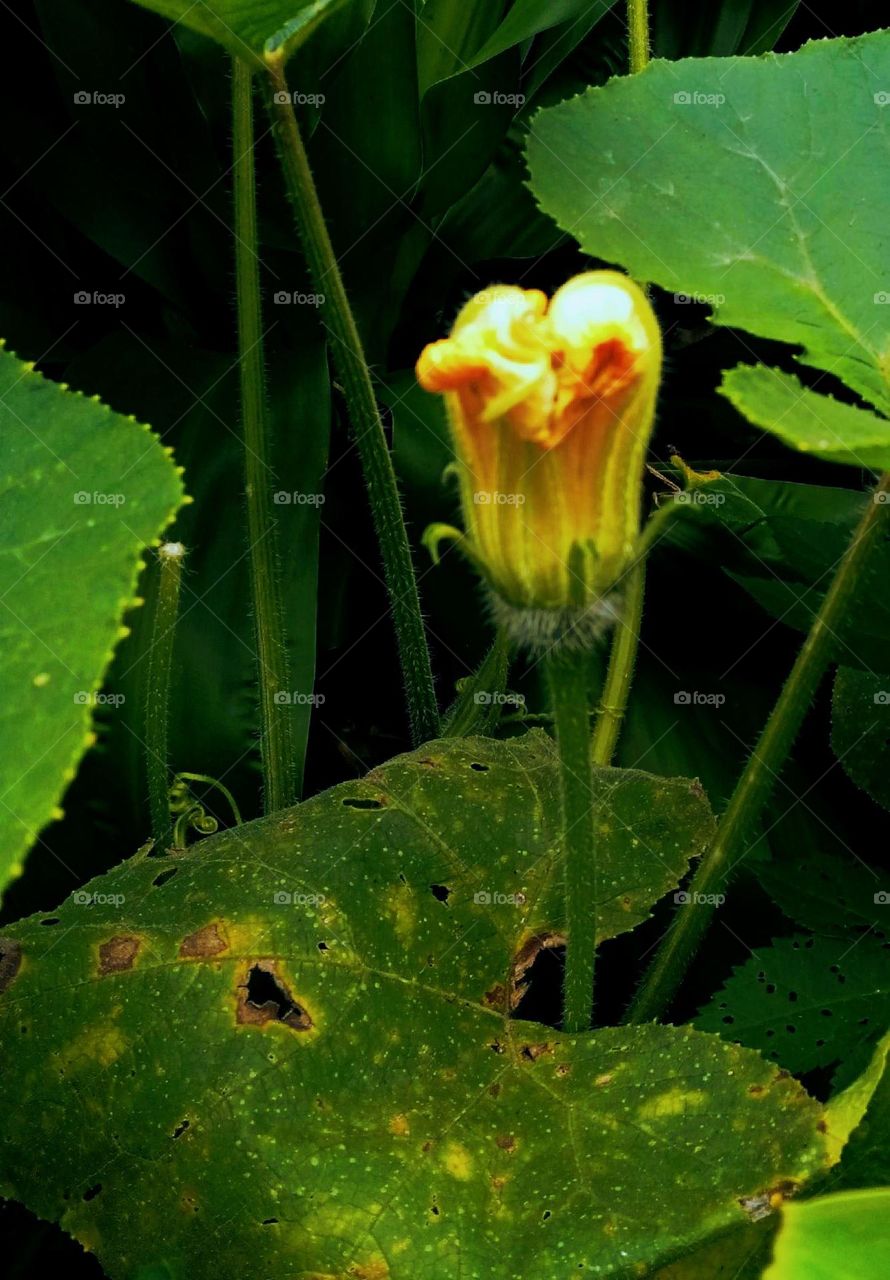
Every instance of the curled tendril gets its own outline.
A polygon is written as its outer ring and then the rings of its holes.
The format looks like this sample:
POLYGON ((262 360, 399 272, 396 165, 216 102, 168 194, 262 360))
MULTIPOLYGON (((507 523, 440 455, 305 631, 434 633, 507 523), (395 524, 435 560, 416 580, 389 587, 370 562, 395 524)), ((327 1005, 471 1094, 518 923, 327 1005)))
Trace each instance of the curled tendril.
POLYGON ((189 786, 193 782, 203 783, 221 793, 231 809, 235 825, 241 825, 242 819, 238 806, 231 792, 219 781, 207 775, 185 772, 176 774, 169 790, 169 806, 171 815, 178 815, 174 827, 174 846, 185 849, 188 841, 187 832, 191 830, 203 836, 215 833, 219 828, 219 820, 208 812, 189 786))

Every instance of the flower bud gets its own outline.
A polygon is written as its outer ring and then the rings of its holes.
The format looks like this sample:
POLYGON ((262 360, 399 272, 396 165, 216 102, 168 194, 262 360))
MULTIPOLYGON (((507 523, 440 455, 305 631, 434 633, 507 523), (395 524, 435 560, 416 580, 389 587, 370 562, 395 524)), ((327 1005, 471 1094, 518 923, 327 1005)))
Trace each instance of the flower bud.
POLYGON ((632 562, 639 533, 643 469, 661 373, 662 347, 658 323, 645 293, 623 274, 605 270, 581 274, 563 285, 550 300, 540 291, 500 285, 477 294, 461 311, 449 338, 428 345, 420 356, 416 373, 423 388, 445 396, 457 463, 466 535, 439 525, 428 533, 434 556, 440 538, 457 536, 492 588, 498 615, 515 637, 548 642, 572 630, 583 643, 615 613, 608 596, 632 562))

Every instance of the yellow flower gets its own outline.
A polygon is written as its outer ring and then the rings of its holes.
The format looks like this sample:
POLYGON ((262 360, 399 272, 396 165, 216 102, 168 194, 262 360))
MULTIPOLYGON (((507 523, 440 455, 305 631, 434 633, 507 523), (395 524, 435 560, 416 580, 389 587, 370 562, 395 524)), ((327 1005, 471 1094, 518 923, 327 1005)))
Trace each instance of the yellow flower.
MULTIPOLYGON (((642 475, 661 372, 662 348, 658 323, 643 290, 620 273, 603 270, 579 275, 560 288, 550 301, 540 291, 500 285, 478 294, 460 312, 450 337, 425 347, 416 369, 422 387, 445 396, 454 443, 466 532, 466 548, 508 611, 557 612, 566 618, 610 611, 602 602, 632 561, 639 532, 642 475)), ((433 532, 434 543, 448 532, 438 525, 433 532)))

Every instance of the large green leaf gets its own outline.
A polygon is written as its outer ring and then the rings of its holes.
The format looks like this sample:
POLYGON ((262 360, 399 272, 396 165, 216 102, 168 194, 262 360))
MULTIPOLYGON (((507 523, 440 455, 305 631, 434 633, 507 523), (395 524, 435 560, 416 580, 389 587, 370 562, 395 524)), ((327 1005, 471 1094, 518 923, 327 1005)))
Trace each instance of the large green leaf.
POLYGON ((298 48, 326 18, 350 0, 192 0, 137 0, 137 2, 173 21, 214 39, 236 56, 262 60, 264 53, 282 51, 287 57, 298 48))
POLYGON ((762 948, 732 974, 722 989, 695 1019, 695 1025, 759 1050, 790 1071, 803 1072, 865 1053, 890 1023, 890 988, 887 983, 889 943, 867 933, 856 939, 799 936, 777 940, 769 947, 762 948))
POLYGON ((890 1234, 886 1226, 890 1210, 890 1186, 836 1194, 801 1203, 789 1203, 783 1210, 781 1228, 777 1236, 772 1264, 764 1273, 764 1280, 883 1280, 890 1271, 890 1234))
MULTIPOLYGON (((890 155, 886 131, 886 83, 890 82, 890 31, 851 40, 818 41, 790 55, 655 62, 642 75, 616 80, 536 116, 528 147, 532 186, 543 208, 590 253, 625 266, 637 276, 710 303, 715 322, 800 346, 801 362, 837 376, 884 413, 890 411, 887 364, 890 336, 889 274, 890 236, 882 192, 890 155)), ((780 419, 764 411, 763 377, 759 375, 756 421, 803 446, 811 429, 798 411, 780 419)), ((861 435, 863 415, 857 415, 848 441, 849 417, 827 398, 819 413, 850 453, 861 435)), ((816 392, 805 397, 806 416, 812 416, 816 392)))
MULTIPOLYGON (((885 808, 890 808, 890 676, 841 666, 838 670, 834 686, 832 713, 832 745, 845 771, 851 779, 885 808)), ((875 890, 883 890, 885 886, 877 883, 875 890)), ((890 896, 882 899, 890 905, 890 896)))
MULTIPOLYGON (((537 952, 561 936, 557 774, 550 739, 535 733, 507 744, 479 739, 435 743, 289 811, 209 839, 181 858, 135 857, 64 904, 55 916, 21 922, 3 940, 3 1032, 20 1044, 16 1071, 5 1073, 1 1090, 7 1123, 0 1186, 95 1250, 111 1277, 404 1277, 626 1274, 745 1220, 777 1184, 804 1182, 827 1164, 820 1108, 791 1078, 757 1056, 687 1027, 614 1028, 576 1037, 508 1016, 537 952)), ((696 785, 619 771, 597 776, 598 846, 604 864, 603 935, 618 933, 640 919, 708 836, 711 815, 696 785)))
POLYGON ((0 594, 3 622, 3 703, 0 736, 0 886, 21 871, 22 857, 57 811, 57 805, 91 739, 93 711, 106 705, 98 691, 116 643, 126 632, 121 618, 133 599, 143 548, 157 538, 182 500, 182 487, 176 468, 149 429, 111 411, 107 406, 46 380, 8 352, 0 351, 0 431, 2 435, 3 480, 0 513, 0 594))

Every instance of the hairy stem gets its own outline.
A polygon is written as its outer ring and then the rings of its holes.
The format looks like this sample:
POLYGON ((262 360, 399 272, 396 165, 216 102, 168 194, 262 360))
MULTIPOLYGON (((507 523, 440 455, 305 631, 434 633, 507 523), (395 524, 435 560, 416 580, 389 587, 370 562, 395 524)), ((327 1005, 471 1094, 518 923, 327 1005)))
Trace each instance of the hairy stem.
POLYGON ((394 472, 363 347, 330 238, 287 84, 281 55, 269 54, 267 58, 268 80, 268 103, 276 134, 282 168, 300 237, 317 292, 324 297, 323 312, 332 340, 332 357, 343 390, 361 464, 381 553, 405 685, 414 743, 436 736, 439 724, 433 680, 415 573, 394 472))
POLYGON ((169 800, 168 726, 173 650, 179 607, 182 563, 185 549, 178 541, 161 544, 157 552, 157 586, 145 691, 145 747, 152 835, 157 853, 167 852, 172 840, 172 828, 169 800))
POLYGON ((292 724, 294 709, 289 696, 289 665, 275 524, 271 509, 272 472, 270 467, 261 309, 256 208, 252 71, 238 58, 233 60, 233 149, 234 237, 241 406, 250 573, 257 658, 265 813, 273 812, 295 802, 302 768, 295 754, 292 724))
POLYGON ((565 898, 567 932, 563 1025, 567 1032, 581 1032, 590 1028, 593 1010, 597 924, 598 875, 593 836, 591 769, 587 682, 587 657, 585 653, 557 652, 549 655, 546 664, 559 756, 562 811, 565 898))
POLYGON ((594 765, 605 767, 611 765, 627 706, 639 644, 639 636, 642 616, 645 581, 645 560, 641 557, 627 573, 627 584, 623 611, 614 640, 606 679, 592 742, 592 760, 594 765))
POLYGON ((641 72, 648 65, 650 57, 649 0, 628 0, 627 8, 629 45, 629 68, 631 73, 641 72))
POLYGON ((884 476, 851 541, 758 742, 747 763, 721 821, 715 841, 704 856, 690 884, 687 902, 680 906, 627 1015, 628 1022, 646 1022, 660 1017, 668 1008, 707 931, 714 912, 714 895, 718 895, 760 816, 833 655, 837 632, 842 626, 860 575, 885 527, 890 480, 890 473, 884 476))

